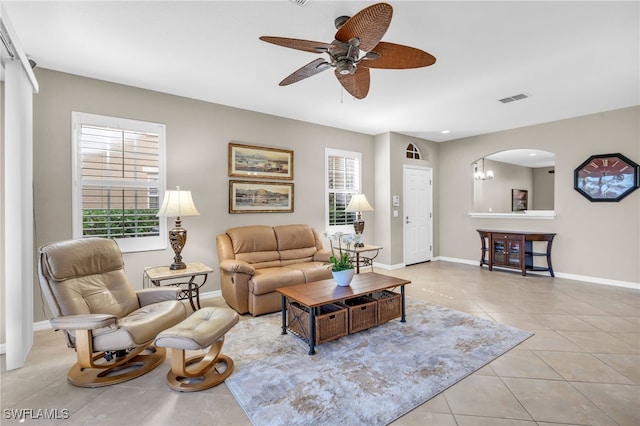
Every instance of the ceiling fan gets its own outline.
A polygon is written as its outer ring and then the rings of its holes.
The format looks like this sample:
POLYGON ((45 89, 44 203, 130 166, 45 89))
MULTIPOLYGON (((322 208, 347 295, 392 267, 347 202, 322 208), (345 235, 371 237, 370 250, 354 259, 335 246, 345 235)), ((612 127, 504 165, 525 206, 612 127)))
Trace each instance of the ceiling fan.
POLYGON ((295 71, 280 82, 280 87, 292 84, 331 68, 335 68, 334 73, 344 89, 357 99, 364 99, 370 90, 370 68, 387 69, 405 69, 425 67, 434 64, 436 60, 434 56, 417 48, 381 41, 391 22, 393 11, 391 5, 384 3, 377 3, 362 10, 352 17, 342 16, 335 19, 336 31, 334 42, 328 43, 281 37, 262 36, 259 40, 290 48, 315 53, 328 53, 329 59, 319 58, 295 71))

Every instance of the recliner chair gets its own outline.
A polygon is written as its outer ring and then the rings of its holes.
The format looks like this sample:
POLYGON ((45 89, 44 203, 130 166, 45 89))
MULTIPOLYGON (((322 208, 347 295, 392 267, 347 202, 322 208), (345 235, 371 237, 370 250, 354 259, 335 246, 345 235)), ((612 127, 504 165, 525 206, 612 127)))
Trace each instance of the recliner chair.
POLYGON ((177 299, 180 288, 166 287, 134 290, 124 272, 124 263, 120 249, 114 240, 102 238, 86 238, 47 244, 40 248, 40 258, 38 268, 41 288, 54 316, 50 321, 52 328, 65 331, 68 346, 77 349, 77 363, 72 366, 68 374, 69 383, 82 387, 99 387, 123 382, 140 376, 160 365, 165 360, 166 350, 152 345, 156 336, 162 331, 171 327, 185 319, 187 312, 186 307, 177 299))

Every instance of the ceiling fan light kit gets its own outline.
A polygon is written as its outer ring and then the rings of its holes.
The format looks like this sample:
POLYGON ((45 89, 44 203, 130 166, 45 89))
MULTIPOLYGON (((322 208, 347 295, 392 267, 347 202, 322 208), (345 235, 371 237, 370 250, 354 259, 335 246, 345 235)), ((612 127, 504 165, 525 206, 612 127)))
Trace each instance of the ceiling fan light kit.
POLYGON ((330 68, 334 68, 334 74, 345 90, 357 99, 364 99, 370 90, 370 68, 387 69, 405 69, 426 67, 435 63, 437 58, 417 48, 381 41, 391 22, 393 10, 388 3, 377 3, 362 10, 352 17, 340 16, 334 22, 337 29, 333 43, 327 43, 282 37, 262 36, 260 40, 281 46, 313 53, 325 53, 329 56, 328 60, 319 58, 300 68, 281 81, 278 85, 285 86, 303 80, 330 68))

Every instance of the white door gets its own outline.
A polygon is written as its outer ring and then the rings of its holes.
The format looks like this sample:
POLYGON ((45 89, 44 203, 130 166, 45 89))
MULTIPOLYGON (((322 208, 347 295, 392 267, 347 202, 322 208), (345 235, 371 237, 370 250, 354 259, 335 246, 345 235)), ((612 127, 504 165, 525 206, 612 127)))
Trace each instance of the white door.
POLYGON ((404 166, 404 202, 403 206, 404 218, 404 264, 409 265, 432 260, 432 225, 433 221, 432 206, 432 169, 410 166, 404 166))

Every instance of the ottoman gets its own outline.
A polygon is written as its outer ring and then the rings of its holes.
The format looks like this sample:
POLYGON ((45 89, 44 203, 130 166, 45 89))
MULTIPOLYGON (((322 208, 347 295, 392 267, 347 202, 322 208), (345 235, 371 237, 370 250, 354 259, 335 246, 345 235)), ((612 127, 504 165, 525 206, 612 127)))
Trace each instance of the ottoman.
POLYGON ((230 308, 206 307, 197 311, 180 323, 158 334, 154 345, 171 349, 171 369, 167 375, 167 383, 172 389, 183 392, 198 391, 212 387, 223 382, 233 372, 233 360, 227 356, 220 353, 224 342, 224 336, 239 320, 238 314, 230 308), (207 353, 186 358, 185 350, 203 350, 210 347, 207 353))

